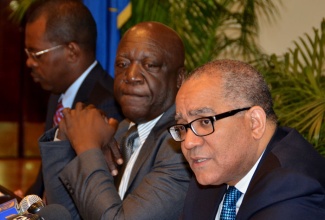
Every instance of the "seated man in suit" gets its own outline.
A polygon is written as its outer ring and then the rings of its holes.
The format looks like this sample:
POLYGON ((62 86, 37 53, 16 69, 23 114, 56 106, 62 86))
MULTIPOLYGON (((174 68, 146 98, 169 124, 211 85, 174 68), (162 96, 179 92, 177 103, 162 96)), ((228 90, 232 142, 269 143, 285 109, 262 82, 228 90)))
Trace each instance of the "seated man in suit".
POLYGON ((74 219, 82 218, 89 219, 178 219, 183 207, 186 192, 189 184, 190 174, 187 163, 181 152, 179 143, 173 141, 166 128, 174 123, 175 108, 174 103, 177 91, 183 80, 185 72, 184 64, 185 56, 184 47, 182 41, 176 32, 163 24, 156 22, 144 22, 136 25, 128 30, 120 41, 117 52, 115 66, 114 94, 122 109, 123 113, 127 118, 119 124, 115 137, 124 153, 124 164, 115 181, 108 168, 101 149, 107 147, 115 131, 116 120, 104 118, 99 111, 91 106, 85 107, 79 102, 74 110, 67 108, 63 110, 64 117, 59 126, 58 138, 62 141, 52 141, 56 130, 50 130, 42 136, 39 142, 40 146, 47 197, 49 203, 58 203, 68 208, 74 219), (127 149, 134 151, 128 161, 127 154, 127 149), (130 131, 134 131, 132 137, 127 135, 130 131), (129 139, 126 146, 122 140, 129 139), (64 141, 66 137, 70 142, 64 141))
POLYGON ((181 143, 182 151, 195 175, 191 181, 184 206, 183 219, 202 219, 206 220, 225 219, 258 219, 262 220, 313 219, 325 219, 325 160, 295 129, 277 126, 277 118, 273 110, 273 104, 269 89, 261 74, 249 65, 240 61, 226 60, 216 60, 199 67, 185 80, 176 97, 176 116, 177 124, 170 127, 169 131, 175 140, 181 143))
MULTIPOLYGON (((113 95, 113 80, 95 59, 96 43, 97 31, 95 22, 89 10, 79 1, 54 0, 50 1, 37 1, 31 6, 27 18, 25 33, 25 40, 26 52, 28 57, 26 63, 32 70, 31 75, 36 83, 40 83, 43 89, 51 92, 48 105, 45 130, 47 130, 56 125, 62 116, 59 112, 56 114, 57 109, 61 110, 65 107, 74 108, 77 102, 83 102, 89 104, 93 104, 104 111, 108 117, 112 117, 120 121, 123 119, 121 111, 113 95), (59 103, 62 107, 57 107, 59 103)), ((41 171, 34 185, 28 190, 27 194, 36 194, 42 197, 43 189, 43 183, 41 171)))

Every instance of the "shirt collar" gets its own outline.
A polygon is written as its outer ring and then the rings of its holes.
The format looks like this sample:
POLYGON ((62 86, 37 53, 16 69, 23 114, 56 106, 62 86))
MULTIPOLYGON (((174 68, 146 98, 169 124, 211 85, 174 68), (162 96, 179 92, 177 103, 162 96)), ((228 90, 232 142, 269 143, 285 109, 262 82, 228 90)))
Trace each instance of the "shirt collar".
POLYGON ((263 152, 252 168, 250 170, 235 186, 238 190, 244 194, 246 193, 247 189, 252 178, 261 159, 264 153, 264 150, 263 152))
MULTIPOLYGON (((142 145, 145 141, 150 133, 152 129, 162 116, 164 114, 162 114, 160 115, 154 119, 145 123, 139 124, 138 124, 137 128, 139 136, 140 141, 140 145, 142 145)), ((130 123, 130 127, 136 123, 132 122, 130 123)))

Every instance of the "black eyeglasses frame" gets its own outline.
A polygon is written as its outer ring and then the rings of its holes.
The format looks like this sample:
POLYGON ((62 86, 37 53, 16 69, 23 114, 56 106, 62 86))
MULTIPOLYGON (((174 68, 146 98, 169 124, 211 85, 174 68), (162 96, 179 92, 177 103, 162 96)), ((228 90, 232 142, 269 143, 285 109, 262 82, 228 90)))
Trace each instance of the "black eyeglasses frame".
POLYGON ((212 126, 212 132, 202 135, 197 134, 197 133, 193 127, 192 129, 192 123, 198 120, 200 120, 205 119, 205 118, 210 120, 212 125, 214 124, 212 123, 214 122, 221 119, 232 116, 242 111, 248 110, 252 107, 246 107, 244 108, 236 109, 212 116, 210 116, 198 118, 192 121, 187 124, 176 124, 167 128, 168 131, 175 141, 180 142, 184 141, 185 139, 185 138, 182 140, 175 140, 171 130, 173 127, 181 125, 182 127, 183 125, 186 130, 186 133, 188 129, 191 129, 194 134, 199 137, 206 136, 213 133, 215 131, 214 126, 212 126))

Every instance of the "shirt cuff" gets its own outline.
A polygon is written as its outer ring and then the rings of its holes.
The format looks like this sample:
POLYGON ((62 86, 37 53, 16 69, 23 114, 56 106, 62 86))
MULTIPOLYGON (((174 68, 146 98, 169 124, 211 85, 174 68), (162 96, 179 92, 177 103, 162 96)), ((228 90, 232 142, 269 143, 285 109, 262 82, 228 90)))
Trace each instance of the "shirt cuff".
POLYGON ((56 129, 54 137, 54 140, 52 141, 62 141, 57 137, 58 135, 59 128, 57 129, 56 129))

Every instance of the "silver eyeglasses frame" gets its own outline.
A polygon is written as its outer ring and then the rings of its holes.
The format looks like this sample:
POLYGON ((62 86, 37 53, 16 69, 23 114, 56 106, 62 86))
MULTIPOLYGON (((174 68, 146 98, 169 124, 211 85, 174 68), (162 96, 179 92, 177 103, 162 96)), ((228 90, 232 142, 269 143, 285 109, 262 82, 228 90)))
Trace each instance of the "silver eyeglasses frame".
POLYGON ((26 51, 27 56, 35 60, 36 61, 38 61, 40 56, 44 54, 57 49, 65 45, 56 45, 56 46, 43 50, 36 52, 32 52, 28 50, 30 49, 25 48, 25 53, 26 51))

